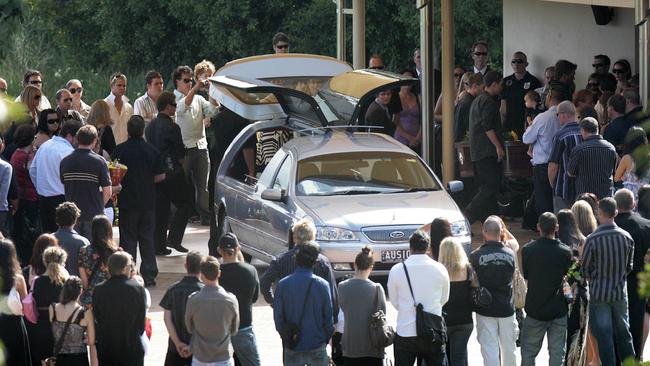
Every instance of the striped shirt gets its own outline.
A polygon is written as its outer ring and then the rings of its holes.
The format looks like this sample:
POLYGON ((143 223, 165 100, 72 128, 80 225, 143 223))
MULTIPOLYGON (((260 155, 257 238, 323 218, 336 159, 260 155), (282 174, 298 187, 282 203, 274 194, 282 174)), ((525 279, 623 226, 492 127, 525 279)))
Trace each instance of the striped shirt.
POLYGON ((141 116, 147 124, 154 118, 157 116, 158 112, 157 108, 156 103, 146 92, 145 94, 136 99, 133 106, 133 114, 141 116))
POLYGON ((66 200, 75 203, 81 211, 80 222, 93 220, 93 216, 104 213, 104 204, 102 192, 102 188, 111 186, 111 179, 106 161, 100 156, 94 152, 87 149, 82 149, 78 148, 73 152, 62 160, 60 164, 60 181, 64 184, 66 200))
POLYGON ((571 176, 575 176, 575 194, 577 196, 583 193, 593 193, 600 199, 605 197, 611 196, 611 189, 613 185, 613 181, 612 177, 615 169, 618 156, 613 145, 605 140, 601 135, 594 135, 589 137, 584 141, 574 148, 570 156, 568 171, 571 176))
POLYGON ((569 122, 561 127, 554 139, 553 146, 548 162, 556 163, 559 167, 555 183, 553 190, 554 196, 561 197, 566 200, 575 200, 575 187, 574 178, 568 176, 567 171, 570 155, 574 147, 581 143, 582 139, 577 122, 569 122))
POLYGON ((633 259, 634 241, 628 233, 613 223, 600 225, 594 232, 587 237, 582 258, 582 273, 589 282, 591 300, 599 302, 609 302, 622 300, 627 294, 627 274, 633 269, 633 259))

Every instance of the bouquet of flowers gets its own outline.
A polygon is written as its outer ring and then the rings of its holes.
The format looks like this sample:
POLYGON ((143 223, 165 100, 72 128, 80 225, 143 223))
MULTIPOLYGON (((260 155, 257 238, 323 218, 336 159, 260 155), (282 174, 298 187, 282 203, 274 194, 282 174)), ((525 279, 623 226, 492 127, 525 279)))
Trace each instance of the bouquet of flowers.
POLYGON ((111 180, 113 187, 120 184, 128 169, 126 165, 119 163, 119 160, 113 160, 115 161, 108 162, 108 166, 111 180))

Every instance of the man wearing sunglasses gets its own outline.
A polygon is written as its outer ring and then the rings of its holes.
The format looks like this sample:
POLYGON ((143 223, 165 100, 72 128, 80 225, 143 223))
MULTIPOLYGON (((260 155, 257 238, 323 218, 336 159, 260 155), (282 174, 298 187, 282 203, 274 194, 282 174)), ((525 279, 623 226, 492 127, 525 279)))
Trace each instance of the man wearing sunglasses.
POLYGON ((488 44, 484 41, 478 41, 473 44, 472 49, 472 54, 473 66, 472 68, 474 73, 481 73, 484 77, 486 72, 491 70, 488 64, 488 44))
POLYGON ((198 93, 201 89, 207 88, 209 81, 204 78, 196 80, 196 84, 192 85, 194 73, 190 66, 178 66, 174 72, 173 76, 176 87, 174 91, 177 105, 176 114, 176 122, 180 128, 185 149, 185 169, 187 174, 194 186, 196 207, 203 224, 208 225, 210 216, 209 203, 209 195, 207 189, 208 177, 210 170, 210 163, 204 119, 210 119, 217 114, 216 102, 210 97, 210 102, 198 93))
POLYGON ((81 81, 77 79, 72 79, 66 83, 66 89, 71 93, 72 97, 72 109, 78 112, 83 118, 87 118, 90 111, 91 107, 85 103, 82 99, 83 93, 83 89, 81 81))
POLYGON ((522 136, 525 129, 526 123, 524 96, 528 91, 536 89, 542 86, 542 83, 534 76, 529 73, 526 69, 528 65, 527 56, 522 52, 518 51, 513 54, 511 61, 511 66, 513 70, 513 74, 503 79, 503 89, 501 95, 501 104, 500 109, 504 130, 508 131, 512 130, 516 132, 518 136, 522 136))
POLYGON ((277 32, 274 36, 272 40, 273 49, 276 54, 281 53, 289 53, 290 42, 288 37, 285 33, 281 32, 277 32))
POLYGON ((72 105, 73 99, 71 93, 66 89, 59 89, 56 94, 57 106, 56 111, 62 123, 69 120, 74 119, 83 122, 84 120, 80 113, 72 109, 72 105))
MULTIPOLYGON (((23 82, 22 84, 23 88, 29 85, 34 86, 42 90, 43 81, 42 80, 42 76, 41 72, 37 70, 30 69, 25 72, 23 78, 23 82)), ((41 94, 42 96, 38 108, 40 110, 48 109, 51 108, 51 104, 45 95, 41 94)), ((15 101, 20 103, 21 99, 19 95, 15 100, 15 101)))

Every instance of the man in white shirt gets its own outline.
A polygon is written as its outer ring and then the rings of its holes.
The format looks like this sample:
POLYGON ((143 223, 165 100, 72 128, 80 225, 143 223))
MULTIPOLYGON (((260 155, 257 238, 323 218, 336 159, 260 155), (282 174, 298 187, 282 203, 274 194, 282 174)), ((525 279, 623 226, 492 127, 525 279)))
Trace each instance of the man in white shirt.
POLYGON ((116 144, 120 144, 124 142, 128 139, 127 124, 128 121, 133 114, 133 108, 125 94, 127 86, 127 77, 123 74, 118 72, 113 74, 110 79, 111 93, 104 99, 109 105, 113 132, 116 144))
POLYGON ((416 304, 422 304, 424 311, 442 317, 442 308, 449 298, 449 276, 445 267, 431 258, 426 253, 431 240, 424 231, 417 231, 410 237, 410 257, 401 264, 393 266, 389 274, 387 285, 390 301, 398 312, 394 347, 395 365, 412 365, 417 357, 426 360, 427 365, 442 365, 445 358, 445 347, 436 347, 431 341, 417 337, 416 324, 416 304))
POLYGON ((58 228, 55 219, 55 211, 57 206, 65 201, 65 189, 60 177, 60 164, 63 159, 74 151, 75 138, 77 131, 81 128, 82 124, 79 120, 74 119, 68 121, 63 124, 58 136, 54 136, 40 146, 35 155, 29 170, 29 174, 38 194, 39 210, 43 232, 55 232, 58 228))
POLYGON ((178 66, 173 74, 176 87, 174 91, 177 105, 176 114, 176 122, 180 127, 183 142, 185 146, 185 172, 191 180, 195 191, 196 208, 201 218, 202 224, 208 224, 210 215, 208 202, 209 198, 207 188, 208 177, 210 170, 210 163, 204 122, 204 118, 211 118, 217 113, 216 102, 211 97, 209 102, 197 92, 208 87, 209 83, 207 79, 196 80, 196 84, 192 87, 193 71, 189 66, 178 66))
POLYGON ((548 163, 551 152, 553 148, 553 141, 560 128, 560 124, 557 112, 557 106, 560 102, 562 95, 558 90, 551 90, 547 96, 546 104, 550 109, 536 116, 531 125, 526 130, 522 137, 522 141, 526 144, 533 146, 531 162, 533 166, 533 179, 535 203, 536 212, 538 217, 545 212, 553 212, 553 193, 548 178, 548 163))
POLYGON ((163 90, 163 79, 161 74, 156 71, 150 71, 145 75, 146 86, 147 90, 145 94, 136 99, 133 106, 134 110, 132 114, 141 116, 147 124, 158 115, 158 111, 156 106, 156 102, 163 90))
POLYGON ((482 41, 478 41, 473 44, 472 49, 472 59, 474 63, 472 68, 474 73, 480 73, 485 76, 486 72, 491 70, 490 69, 487 63, 488 63, 488 46, 486 42, 482 41))
MULTIPOLYGON (((23 79, 23 88, 28 85, 32 85, 36 87, 41 90, 43 84, 41 71, 30 69, 25 72, 23 79)), ((51 108, 51 104, 43 93, 39 103, 38 110, 40 111, 51 108)), ((21 101, 20 95, 15 99, 16 103, 21 101)))

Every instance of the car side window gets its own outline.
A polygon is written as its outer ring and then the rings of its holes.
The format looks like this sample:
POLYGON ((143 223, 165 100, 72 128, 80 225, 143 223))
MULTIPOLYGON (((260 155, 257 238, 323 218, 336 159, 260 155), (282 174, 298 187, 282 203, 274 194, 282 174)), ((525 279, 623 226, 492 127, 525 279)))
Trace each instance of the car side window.
POLYGON ((282 189, 287 190, 289 185, 290 175, 292 164, 293 159, 289 155, 284 161, 280 167, 275 178, 273 186, 274 189, 282 189))

